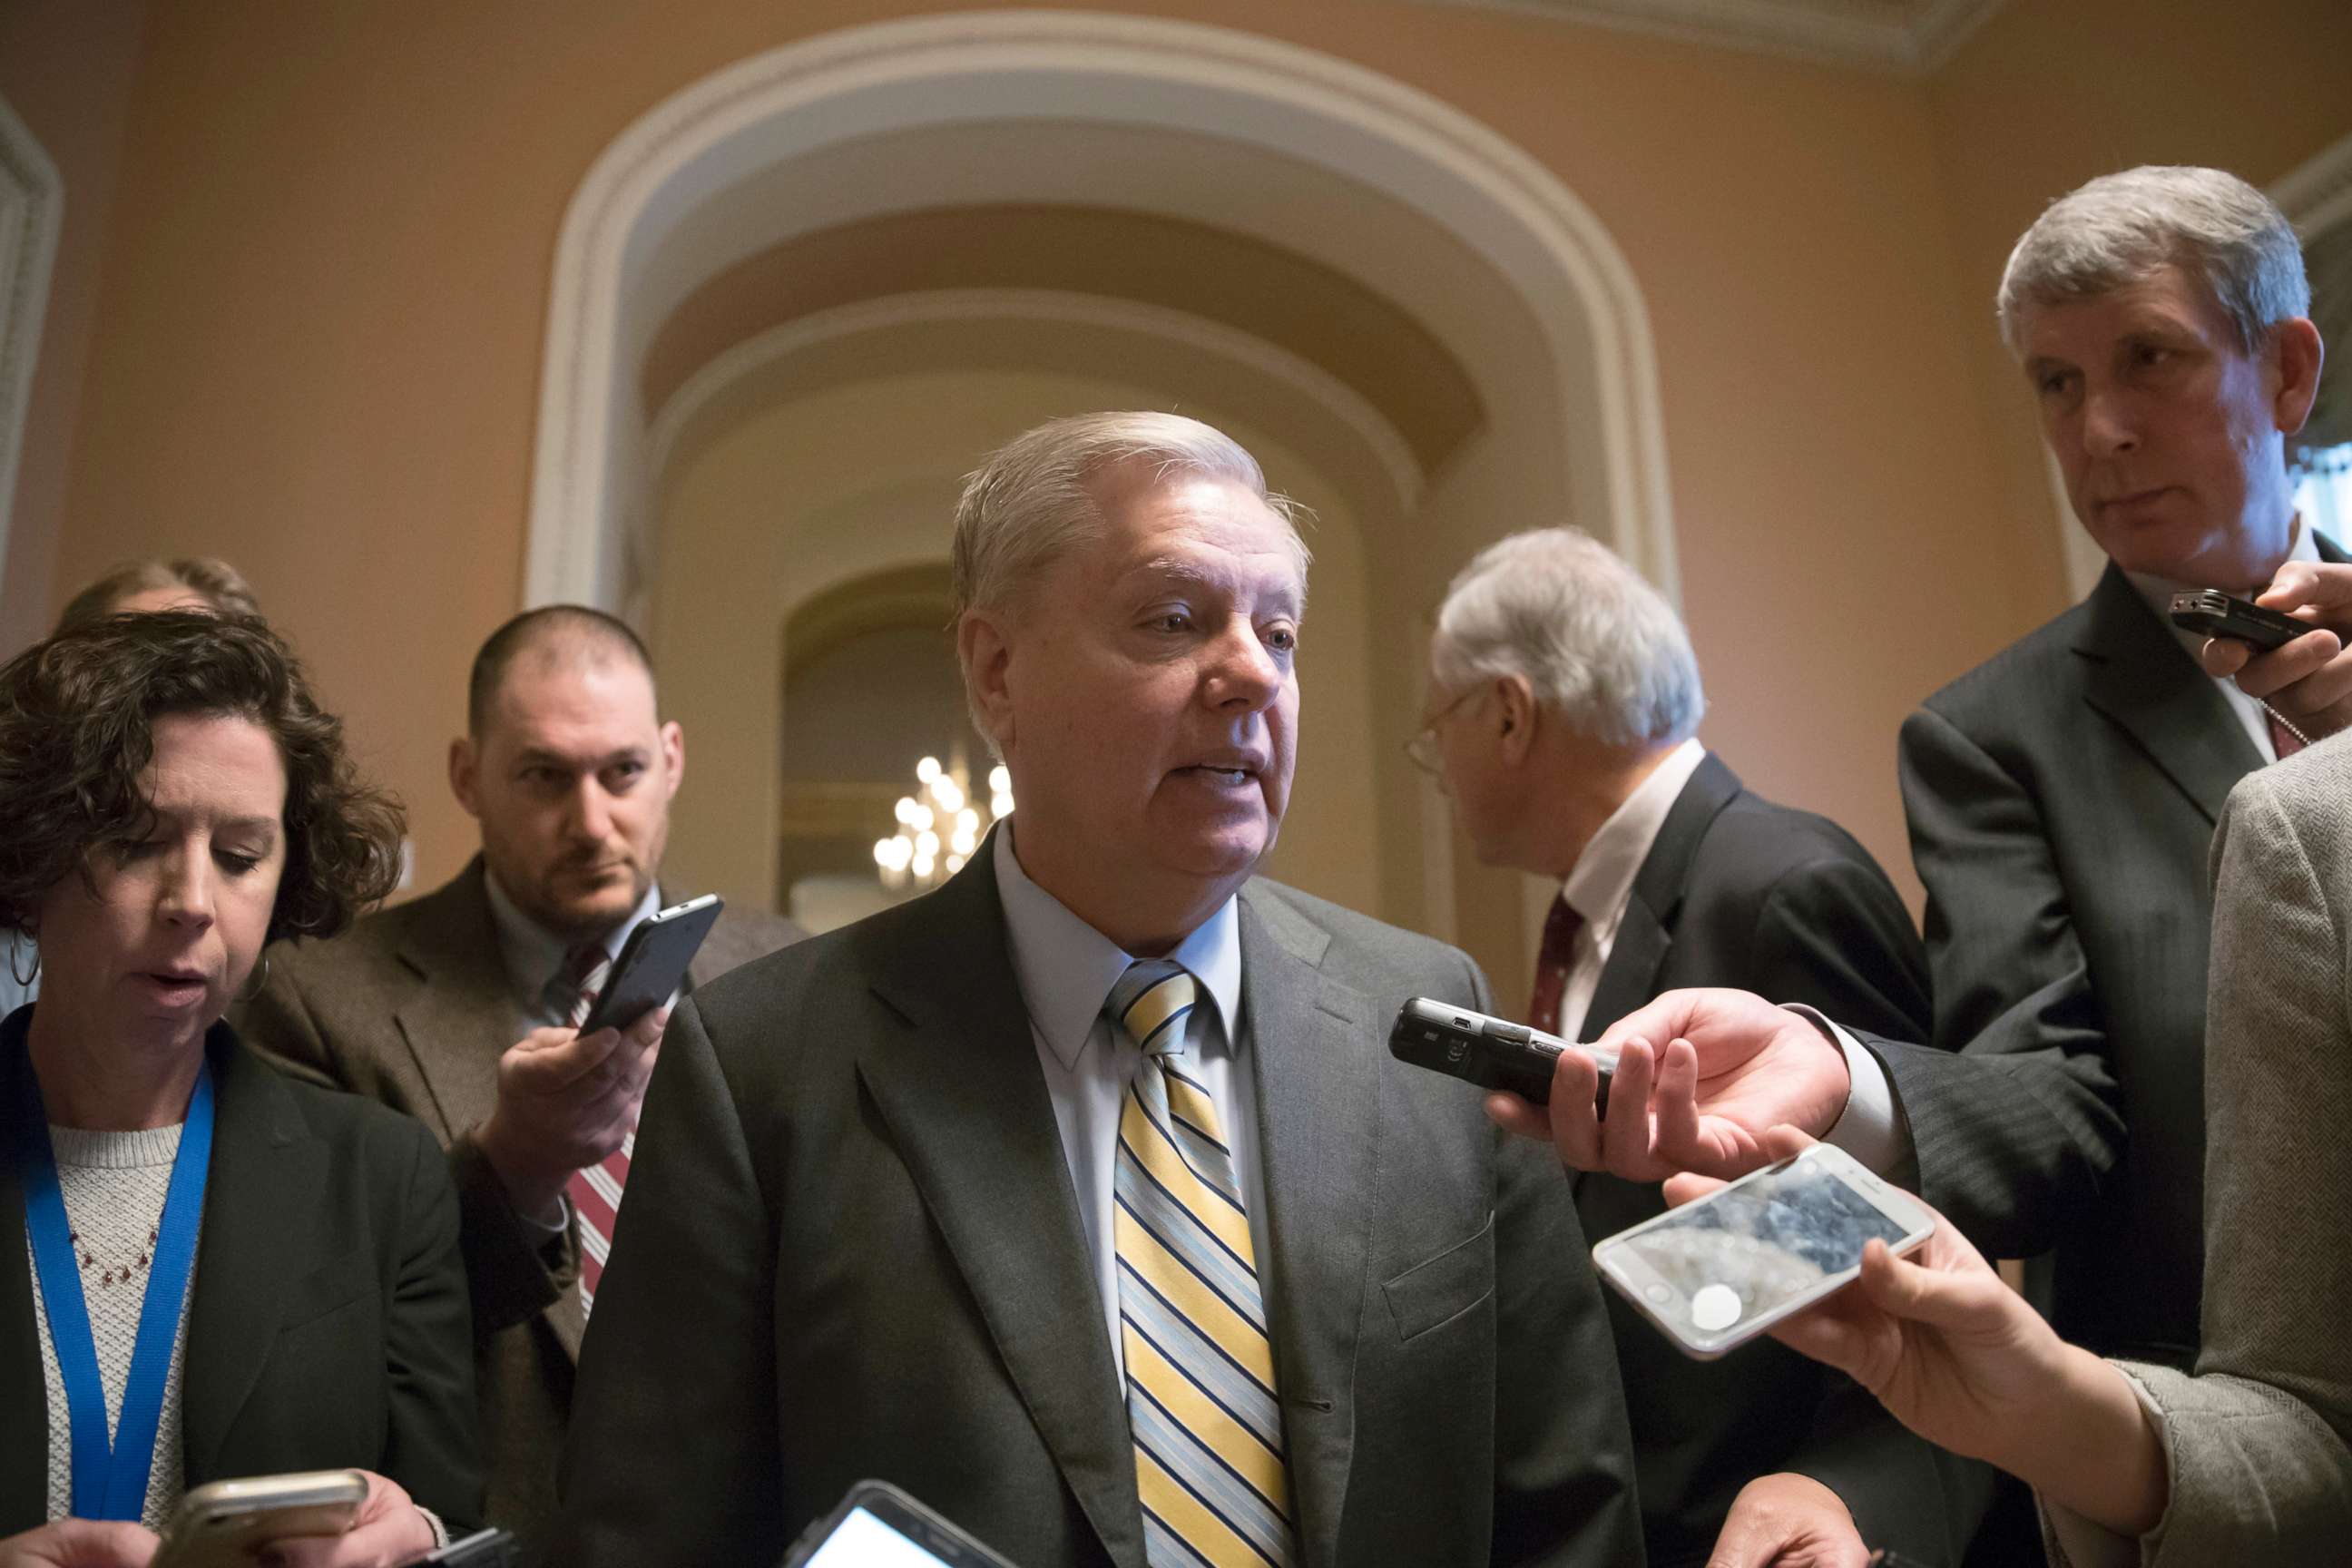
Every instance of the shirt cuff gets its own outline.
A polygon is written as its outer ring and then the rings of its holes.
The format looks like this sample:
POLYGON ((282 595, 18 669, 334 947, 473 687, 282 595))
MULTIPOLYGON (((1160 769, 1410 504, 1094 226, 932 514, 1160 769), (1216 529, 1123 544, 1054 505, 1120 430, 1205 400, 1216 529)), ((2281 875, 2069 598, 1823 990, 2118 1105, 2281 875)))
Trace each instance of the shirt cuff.
POLYGON ((1805 1017, 1840 1047, 1849 1073, 1850 1086, 1846 1105, 1822 1141, 1843 1150, 1880 1177, 1895 1180, 1910 1156, 1907 1139, 1885 1070, 1874 1056, 1840 1026, 1809 1005, 1789 1003, 1786 1009, 1805 1017))
MULTIPOLYGON (((2162 1531, 2162 1521, 2144 1539, 2125 1536, 2037 1495, 2036 1501, 2044 1528, 2045 1542, 2056 1568, 2137 1568, 2144 1559, 2144 1545, 2162 1531)), ((2118 1368, 2139 1401, 2162 1446, 2168 1479, 2174 1472, 2173 1444, 2166 1415, 2144 1384, 2126 1369, 2118 1368)))
POLYGON ((537 1216, 515 1210, 515 1216, 520 1226, 529 1234, 543 1241, 566 1234, 572 1222, 572 1210, 567 1195, 558 1193, 558 1218, 551 1224, 541 1221, 537 1216))
POLYGON ((433 1550, 436 1552, 447 1547, 450 1543, 451 1537, 446 1525, 436 1513, 420 1504, 411 1504, 428 1525, 434 1537, 433 1550))

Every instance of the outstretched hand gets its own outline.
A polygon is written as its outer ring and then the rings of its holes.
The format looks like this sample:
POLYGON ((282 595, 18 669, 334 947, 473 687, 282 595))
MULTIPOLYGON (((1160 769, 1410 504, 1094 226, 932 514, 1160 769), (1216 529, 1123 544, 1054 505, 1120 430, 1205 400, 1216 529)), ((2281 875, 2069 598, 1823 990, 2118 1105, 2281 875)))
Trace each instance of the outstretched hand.
POLYGON ((1843 1114, 1851 1084, 1843 1051, 1805 1016, 1748 993, 1720 988, 1670 991, 1621 1019, 1593 1044, 1596 1051, 1617 1058, 1606 1120, 1596 1113, 1597 1068, 1584 1052, 1566 1051, 1557 1064, 1549 1108, 1538 1108, 1506 1093, 1488 1097, 1486 1111, 1501 1127, 1524 1136, 1551 1139, 1567 1165, 1649 1183, 1685 1170, 1725 1177, 1741 1175, 1769 1162, 1763 1137, 1774 1126, 1790 1125, 1824 1134, 1843 1114))

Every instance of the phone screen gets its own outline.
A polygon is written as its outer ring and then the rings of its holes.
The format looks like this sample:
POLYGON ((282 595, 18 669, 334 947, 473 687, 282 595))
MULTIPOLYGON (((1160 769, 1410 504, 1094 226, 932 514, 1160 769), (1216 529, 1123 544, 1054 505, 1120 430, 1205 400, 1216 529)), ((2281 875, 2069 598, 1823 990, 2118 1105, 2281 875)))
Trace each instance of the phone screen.
POLYGON ((952 1564, 911 1541, 863 1506, 850 1510, 807 1561, 804 1568, 952 1568, 952 1564))
POLYGON ((1893 1246, 1906 1235, 1903 1227, 1845 1182, 1809 1159, 1799 1159, 1672 1213, 1623 1240, 1622 1245, 1680 1294, 1694 1327, 1714 1333, 1799 1295, 1832 1276, 1858 1268, 1866 1242, 1874 1237, 1893 1246))

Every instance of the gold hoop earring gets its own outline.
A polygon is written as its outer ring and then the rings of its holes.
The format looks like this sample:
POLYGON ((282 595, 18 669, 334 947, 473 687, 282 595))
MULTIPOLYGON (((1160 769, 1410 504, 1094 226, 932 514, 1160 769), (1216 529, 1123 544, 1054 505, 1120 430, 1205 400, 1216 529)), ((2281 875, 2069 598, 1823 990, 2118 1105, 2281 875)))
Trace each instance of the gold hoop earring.
POLYGON ((256 969, 248 978, 247 987, 234 996, 233 1001, 239 1003, 248 1003, 256 999, 268 984, 270 958, 265 950, 256 969))

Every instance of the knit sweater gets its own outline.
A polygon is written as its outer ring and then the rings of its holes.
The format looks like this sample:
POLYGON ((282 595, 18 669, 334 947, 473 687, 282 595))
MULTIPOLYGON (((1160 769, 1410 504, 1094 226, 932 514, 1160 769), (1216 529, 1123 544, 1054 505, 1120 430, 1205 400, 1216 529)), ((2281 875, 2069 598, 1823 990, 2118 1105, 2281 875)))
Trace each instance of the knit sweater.
MULTIPOLYGON (((177 1125, 148 1131, 93 1131, 51 1126, 49 1131, 106 1400, 110 1436, 118 1424, 162 1215, 183 1129, 177 1125)), ((161 1529, 184 1490, 182 1404, 188 1297, 174 1303, 178 1322, 142 1519, 151 1528, 161 1529)), ((34 1292, 48 1414, 47 1515, 58 1519, 72 1512, 70 1426, 65 1389, 45 1303, 37 1288, 34 1292)))

